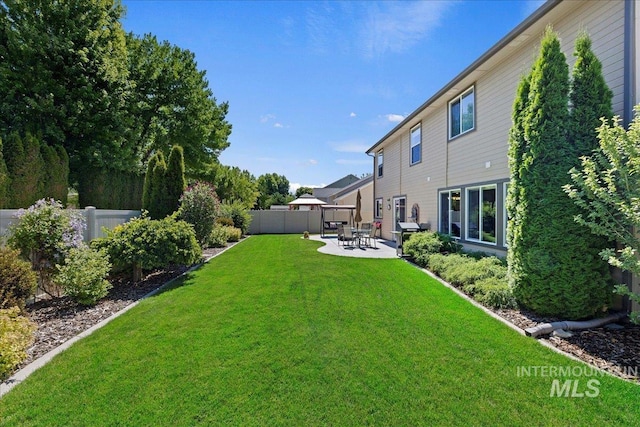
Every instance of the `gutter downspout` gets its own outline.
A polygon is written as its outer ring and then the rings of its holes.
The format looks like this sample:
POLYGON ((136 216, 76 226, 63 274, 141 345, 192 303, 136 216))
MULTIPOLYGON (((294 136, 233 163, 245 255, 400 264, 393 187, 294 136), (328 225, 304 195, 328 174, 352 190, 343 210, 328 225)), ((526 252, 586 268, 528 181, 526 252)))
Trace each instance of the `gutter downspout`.
POLYGON ((556 330, 560 329, 565 330, 577 330, 593 328, 621 320, 627 317, 627 313, 618 313, 606 317, 585 321, 563 321, 550 323, 546 323, 538 325, 537 326, 525 329, 525 333, 527 336, 534 337, 551 333, 556 330))

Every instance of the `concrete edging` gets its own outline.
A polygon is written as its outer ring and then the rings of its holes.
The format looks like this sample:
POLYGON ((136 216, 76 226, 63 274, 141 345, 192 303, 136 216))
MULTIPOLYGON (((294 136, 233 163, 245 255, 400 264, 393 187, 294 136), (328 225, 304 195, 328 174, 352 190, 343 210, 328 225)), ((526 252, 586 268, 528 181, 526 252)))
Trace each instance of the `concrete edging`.
POLYGON ((194 265, 180 275, 168 281, 158 288, 148 293, 138 300, 132 303, 86 330, 63 343, 29 364, 18 371, 6 380, 0 384, 0 397, 6 394, 14 387, 22 382, 30 375, 38 369, 45 365, 57 355, 61 353, 83 338, 90 335, 124 313, 138 305, 140 302, 161 292, 171 285, 171 284, 185 275, 199 268, 217 256, 225 252, 236 244, 225 248, 216 254, 207 258, 201 263, 194 265))

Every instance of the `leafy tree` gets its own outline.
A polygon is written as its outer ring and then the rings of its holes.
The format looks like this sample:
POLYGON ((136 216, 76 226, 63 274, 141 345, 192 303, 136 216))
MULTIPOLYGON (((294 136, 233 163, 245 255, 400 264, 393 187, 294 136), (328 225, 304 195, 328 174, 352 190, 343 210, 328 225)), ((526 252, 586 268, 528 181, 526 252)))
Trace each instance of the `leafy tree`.
MULTIPOLYGON (((638 256, 640 249, 640 239, 636 231, 640 228, 640 134, 640 106, 636 106, 636 115, 627 132, 619 123, 619 117, 615 117, 612 124, 604 117, 598 130, 599 148, 590 156, 581 157, 581 168, 572 168, 571 173, 572 183, 565 186, 564 190, 581 210, 574 218, 577 223, 588 227, 593 233, 616 241, 623 249, 608 248, 601 251, 600 256, 610 264, 638 275, 640 271, 640 262, 638 256)), ((628 296, 640 304, 640 295, 632 294, 626 286, 618 285, 615 289, 617 293, 628 296)), ((634 312, 631 317, 633 323, 640 323, 640 312, 634 312)))
POLYGON ((166 41, 160 43, 153 35, 146 35, 142 38, 129 34, 127 38, 129 73, 133 88, 132 101, 129 105, 133 119, 133 137, 144 163, 157 151, 168 152, 174 141, 180 141, 184 151, 185 164, 189 176, 218 157, 219 153, 229 145, 227 139, 231 131, 231 126, 225 119, 228 109, 228 103, 217 104, 205 76, 205 72, 198 70, 194 54, 189 51, 172 45, 166 41))
POLYGON ((166 174, 164 180, 165 191, 167 200, 167 210, 171 213, 176 211, 180 206, 180 199, 186 187, 186 183, 184 174, 185 170, 183 151, 181 146, 174 145, 171 150, 168 160, 166 174))
POLYGON ((257 180, 257 188, 259 193, 256 205, 257 209, 269 209, 270 206, 276 204, 284 204, 293 199, 292 198, 289 192, 290 183, 284 175, 279 175, 275 173, 261 175, 257 180))
POLYGON ((216 192, 221 201, 227 203, 239 203, 248 209, 254 207, 258 195, 256 178, 246 170, 241 170, 240 168, 223 165, 214 161, 196 175, 198 180, 211 183, 216 188, 216 192))
MULTIPOLYGON (((560 41, 551 28, 547 28, 541 42, 540 53, 532 68, 527 105, 523 110, 522 122, 514 121, 510 154, 516 156, 511 162, 518 168, 513 173, 516 177, 511 190, 519 206, 509 225, 514 251, 509 257, 514 293, 520 304, 541 314, 581 318, 591 316, 608 304, 606 282, 601 270, 596 269, 599 274, 594 277, 594 256, 584 247, 585 241, 580 238, 584 231, 577 227, 570 214, 574 208, 562 189, 568 179, 568 173, 579 155, 568 139, 567 124, 569 120, 568 102, 569 88, 569 74, 566 59, 560 48, 560 41)), ((523 107, 516 101, 515 108, 523 107)))
POLYGON ((296 191, 295 195, 296 199, 305 194, 313 194, 313 188, 309 187, 299 187, 296 191))
POLYGON ((5 0, 0 5, 0 113, 0 133, 7 135, 14 131, 24 134, 29 131, 38 134, 49 145, 62 145, 70 156, 71 182, 81 181, 85 171, 108 166, 115 169, 130 169, 137 166, 138 160, 135 155, 135 141, 127 137, 130 117, 125 108, 128 88, 125 35, 120 23, 123 9, 118 0, 5 0))

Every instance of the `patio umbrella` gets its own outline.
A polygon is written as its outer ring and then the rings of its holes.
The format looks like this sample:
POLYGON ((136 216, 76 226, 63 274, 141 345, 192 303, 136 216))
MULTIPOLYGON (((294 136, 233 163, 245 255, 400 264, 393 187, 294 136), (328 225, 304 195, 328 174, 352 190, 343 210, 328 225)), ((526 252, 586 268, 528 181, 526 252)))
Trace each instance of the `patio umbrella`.
POLYGON ((361 212, 361 194, 359 188, 357 193, 356 200, 356 211, 354 220, 356 223, 356 228, 358 228, 358 224, 362 221, 361 212))

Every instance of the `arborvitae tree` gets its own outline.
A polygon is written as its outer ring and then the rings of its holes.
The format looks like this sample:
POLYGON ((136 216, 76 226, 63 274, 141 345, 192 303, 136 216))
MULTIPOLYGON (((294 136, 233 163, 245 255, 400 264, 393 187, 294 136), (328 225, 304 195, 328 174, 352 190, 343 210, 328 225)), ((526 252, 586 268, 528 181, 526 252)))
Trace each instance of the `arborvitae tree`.
POLYGON ((3 150, 2 139, 0 139, 0 209, 5 208, 9 206, 8 200, 10 184, 10 179, 8 171, 6 164, 4 160, 3 150))
POLYGON ((167 170, 165 178, 167 206, 171 213, 175 211, 179 208, 180 204, 179 200, 186 187, 186 183, 184 175, 185 171, 183 150, 181 146, 174 145, 168 158, 167 170))
POLYGON ((169 211, 166 194, 166 183, 165 179, 167 168, 167 166, 163 156, 157 160, 152 173, 152 178, 150 199, 148 212, 152 219, 162 219, 172 212, 169 211))
POLYGON ((15 132, 7 136, 5 155, 6 163, 12 183, 9 193, 10 193, 9 201, 10 207, 17 208, 26 208, 44 196, 44 164, 40 150, 40 143, 36 137, 28 132, 23 139, 15 132))
POLYGON ((583 256, 585 252, 582 242, 575 244, 579 234, 586 234, 582 229, 576 234, 573 216, 566 213, 573 210, 572 203, 561 187, 569 181, 568 172, 575 162, 574 152, 568 139, 567 125, 568 119, 569 72, 565 57, 560 48, 560 41, 551 28, 547 28, 541 43, 540 53, 533 66, 527 107, 522 122, 525 144, 523 148, 521 161, 514 161, 520 167, 513 172, 519 177, 513 184, 518 203, 524 206, 518 210, 517 221, 511 221, 513 241, 517 248, 509 258, 510 270, 515 273, 513 279, 514 293, 519 303, 541 314, 577 318, 590 317, 599 307, 594 307, 589 291, 585 292, 586 281, 592 280, 591 273, 584 275, 583 267, 589 256, 583 256))
POLYGON ((519 197, 523 190, 520 174, 523 161, 523 156, 527 148, 527 142, 525 137, 523 120, 528 106, 531 75, 522 76, 517 92, 513 107, 512 118, 513 124, 509 136, 509 165, 511 174, 506 203, 508 220, 507 235, 507 241, 509 249, 507 256, 508 260, 510 282, 512 286, 519 281, 520 272, 519 270, 520 264, 517 260, 521 259, 526 248, 522 243, 522 238, 519 225, 523 217, 527 218, 527 204, 519 197))
POLYGON ((45 167, 44 170, 44 197, 52 198, 66 204, 68 191, 68 178, 69 172, 68 157, 63 147, 61 146, 54 147, 43 144, 41 147, 41 153, 45 167))
POLYGON ((153 191, 154 180, 153 179, 153 171, 158 162, 160 161, 164 162, 164 156, 161 152, 157 152, 149 161, 146 172, 144 181, 142 201, 142 209, 149 211, 151 203, 151 198, 153 191))

